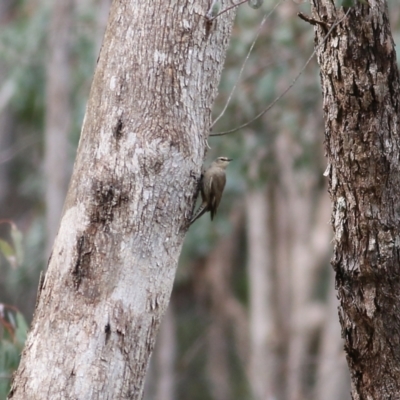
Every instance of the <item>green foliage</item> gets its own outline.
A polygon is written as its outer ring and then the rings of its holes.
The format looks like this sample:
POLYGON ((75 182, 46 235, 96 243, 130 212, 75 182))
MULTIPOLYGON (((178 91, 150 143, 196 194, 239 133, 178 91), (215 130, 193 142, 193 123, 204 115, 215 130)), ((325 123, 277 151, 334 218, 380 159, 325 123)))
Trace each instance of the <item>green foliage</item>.
POLYGON ((0 399, 5 399, 9 390, 12 373, 18 367, 21 352, 25 342, 28 329, 28 326, 26 321, 22 314, 14 307, 0 303, 0 399))
POLYGON ((24 255, 23 244, 22 242, 23 238, 21 231, 17 227, 15 223, 11 221, 0 221, 0 224, 8 224, 10 227, 9 237, 9 241, 4 239, 0 239, 0 253, 14 269, 22 264, 24 255))
MULTIPOLYGON (((295 86, 266 114, 245 128, 227 136, 210 138, 207 162, 222 154, 234 159, 227 171, 228 181, 218 214, 212 223, 207 214, 191 227, 182 252, 174 296, 186 290, 177 309, 178 349, 178 399, 207 399, 212 398, 206 372, 207 367, 206 340, 209 317, 204 310, 200 311, 192 287, 194 265, 202 262, 212 250, 220 238, 228 236, 232 229, 228 216, 249 189, 279 182, 281 175, 276 166, 275 153, 276 141, 285 134, 294 151, 285 155, 287 162, 299 178, 310 172, 321 179, 325 164, 319 156, 323 133, 321 96, 316 62, 312 62, 295 86), (199 342, 199 351, 193 352, 199 342)), ((12 183, 9 201, 14 207, 7 216, 7 223, 1 224, 0 251, 0 301, 18 305, 29 321, 33 306, 39 272, 44 268, 44 221, 42 161, 43 141, 42 134, 45 114, 46 46, 49 17, 47 2, 42 0, 19 0, 11 19, 0 28, 0 63, 1 77, 0 92, 7 84, 12 90, 12 99, 9 105, 9 111, 12 121, 11 146, 34 139, 27 151, 19 151, 7 165, 12 183)), ((310 14, 309 4, 296 5, 292 2, 283 2, 276 11, 267 19, 225 114, 212 130, 216 132, 234 128, 248 121, 267 106, 289 85, 313 50, 313 28, 295 17, 297 10, 310 14)), ((71 45, 73 126, 71 133, 71 143, 77 143, 96 60, 99 42, 94 1, 78 2, 71 45)), ((261 10, 268 12, 277 4, 277 0, 265 0, 262 8, 257 13, 246 6, 239 8, 220 86, 220 95, 215 104, 214 119, 223 108, 231 90, 238 79, 240 68, 264 15, 261 10)), ((11 374, 18 364, 20 354, 26 335, 27 325, 23 316, 18 310, 0 303, 0 400, 5 398, 11 374)), ((230 280, 236 299, 246 307, 249 295, 246 266, 247 252, 244 233, 230 280)), ((231 400, 249 398, 245 375, 235 353, 233 339, 228 337, 235 397, 231 400)), ((327 279, 323 276, 319 285, 318 298, 325 299, 327 279)), ((335 0, 337 6, 354 7, 356 0, 335 0)), ((398 9, 398 0, 388 0, 389 6, 398 9)), ((400 28, 400 20, 393 20, 391 26, 400 28)), ((400 36, 394 32, 395 41, 399 42, 400 36)), ((362 4, 367 4, 367 0, 357 0, 362 4)))

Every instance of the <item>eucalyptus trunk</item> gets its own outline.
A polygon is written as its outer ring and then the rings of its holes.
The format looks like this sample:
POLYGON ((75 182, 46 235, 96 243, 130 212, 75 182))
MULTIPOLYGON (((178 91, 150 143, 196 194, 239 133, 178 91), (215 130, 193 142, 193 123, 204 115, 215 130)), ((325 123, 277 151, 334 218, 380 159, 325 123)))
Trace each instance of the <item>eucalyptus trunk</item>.
POLYGON ((154 346, 157 329, 168 304, 179 256, 191 213, 210 123, 210 110, 216 94, 234 15, 233 11, 225 13, 211 24, 204 17, 209 7, 208 0, 193 1, 159 0, 150 1, 116 0, 112 4, 107 28, 94 77, 75 164, 58 234, 56 238, 46 275, 40 285, 35 316, 8 399, 141 399, 149 356, 154 346))
POLYGON ((353 399, 393 399, 399 397, 400 389, 399 349, 400 335, 400 281, 399 277, 400 255, 400 203, 399 76, 394 45, 390 30, 387 5, 384 0, 357 2, 351 9, 336 8, 333 0, 312 0, 312 17, 318 21, 315 29, 318 60, 321 68, 321 77, 325 118, 325 144, 328 161, 329 190, 333 204, 332 223, 334 230, 334 254, 332 259, 340 303, 339 312, 347 359, 351 374, 353 399), (323 45, 323 39, 332 24, 344 18, 332 31, 323 45))

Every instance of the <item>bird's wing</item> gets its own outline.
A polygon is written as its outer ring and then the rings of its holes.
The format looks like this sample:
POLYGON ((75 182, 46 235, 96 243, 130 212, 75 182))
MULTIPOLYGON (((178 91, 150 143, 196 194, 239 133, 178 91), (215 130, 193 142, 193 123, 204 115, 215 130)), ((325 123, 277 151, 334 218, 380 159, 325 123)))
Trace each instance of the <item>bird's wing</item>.
POLYGON ((222 195, 225 186, 226 180, 225 172, 218 177, 218 179, 212 179, 210 183, 210 191, 211 195, 210 202, 210 208, 211 220, 213 220, 215 214, 216 214, 222 195))

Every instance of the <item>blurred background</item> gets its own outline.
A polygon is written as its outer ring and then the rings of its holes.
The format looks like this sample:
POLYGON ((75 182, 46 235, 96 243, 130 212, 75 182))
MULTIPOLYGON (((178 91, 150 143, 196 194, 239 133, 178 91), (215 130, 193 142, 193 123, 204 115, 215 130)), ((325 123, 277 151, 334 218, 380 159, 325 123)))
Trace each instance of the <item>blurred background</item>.
MULTIPOLYGON (((329 263, 331 252, 330 202, 324 172, 326 165, 323 149, 324 130, 318 65, 314 57, 292 89, 262 117, 235 133, 209 139, 208 163, 221 154, 235 159, 228 168, 228 182, 219 212, 213 223, 205 216, 191 227, 185 242, 170 305, 161 327, 146 379, 145 400, 350 400, 350 384, 341 337, 333 275, 329 263)), ((108 15, 111 0, 0 0, 0 400, 5 399, 12 373, 17 366, 35 304, 39 274, 45 269, 57 229, 73 163, 92 78, 108 15)), ((261 8, 255 11, 246 4, 239 7, 217 101, 214 108, 214 119, 222 112, 255 36, 260 34, 227 109, 213 128, 213 132, 228 130, 244 124, 265 108, 291 84, 313 52, 313 28, 295 15, 300 11, 309 14, 309 5, 288 0, 265 0, 261 8)), ((400 43, 400 8, 395 0, 388 0, 394 41, 400 43)))

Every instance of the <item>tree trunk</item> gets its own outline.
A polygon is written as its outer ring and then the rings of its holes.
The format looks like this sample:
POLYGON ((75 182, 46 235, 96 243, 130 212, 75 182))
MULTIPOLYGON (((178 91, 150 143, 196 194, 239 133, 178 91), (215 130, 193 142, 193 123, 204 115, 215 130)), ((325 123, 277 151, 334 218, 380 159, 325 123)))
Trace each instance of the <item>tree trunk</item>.
POLYGON ((68 154, 69 146, 69 137, 71 122, 71 113, 70 94, 71 90, 70 69, 70 42, 72 27, 73 0, 55 0, 52 5, 51 20, 48 36, 48 61, 46 65, 47 80, 46 85, 45 156, 44 162, 46 181, 46 246, 45 251, 46 259, 49 255, 56 235, 67 190, 70 167, 68 154))
POLYGON ((236 351, 243 365, 247 365, 247 356, 248 352, 247 343, 247 318, 242 305, 237 299, 233 290, 231 277, 234 261, 238 257, 239 237, 242 225, 242 212, 240 205, 233 208, 230 218, 232 228, 230 234, 220 239, 208 256, 204 264, 198 264, 194 274, 194 292, 196 296, 196 301, 204 307, 208 308, 210 323, 208 327, 207 342, 207 373, 211 398, 215 400, 226 400, 232 398, 234 390, 232 383, 232 366, 230 359, 229 339, 233 336, 236 351))
POLYGON ((248 257, 249 301, 249 345, 250 349, 249 370, 249 380, 253 400, 268 400, 276 398, 275 378, 274 373, 277 368, 277 363, 274 345, 275 340, 273 336, 276 331, 271 290, 272 282, 272 272, 270 230, 269 218, 270 207, 265 190, 250 189, 246 197, 248 257))
POLYGON ((326 306, 325 319, 321 337, 320 349, 318 354, 316 380, 314 396, 314 400, 350 400, 350 392, 349 375, 345 359, 343 348, 343 340, 340 335, 340 325, 337 319, 337 312, 338 302, 334 285, 333 271, 330 271, 329 279, 330 287, 329 286, 328 302, 326 306))
POLYGON ((10 394, 9 399, 141 399, 149 355, 153 348, 160 320, 168 304, 178 259, 190 216, 209 129, 211 107, 214 100, 229 38, 234 12, 227 12, 210 24, 204 18, 209 5, 207 0, 186 2, 159 0, 150 1, 115 0, 111 7, 108 25, 93 82, 73 173, 64 208, 60 229, 56 238, 45 279, 40 285, 38 302, 32 326, 10 394))
MULTIPOLYGON (((318 61, 320 65, 325 119, 325 143, 328 160, 329 188, 333 206, 332 222, 334 230, 334 253, 332 262, 336 275, 336 282, 340 303, 340 319, 351 376, 353 399, 397 399, 400 392, 400 377, 398 344, 400 340, 399 327, 400 291, 399 269, 400 259, 399 243, 400 214, 399 117, 399 76, 394 45, 389 26, 387 5, 384 0, 368 0, 365 4, 357 2, 344 19, 332 32, 325 43, 317 48, 318 61)), ((331 24, 345 16, 343 8, 336 9, 332 0, 312 0, 313 17, 323 24, 316 26, 316 45, 320 45, 331 24)))
MULTIPOLYGON (((0 218, 3 218, 7 216, 6 205, 7 195, 9 191, 11 181, 7 157, 8 150, 12 142, 13 133, 12 132, 12 113, 9 104, 15 91, 15 85, 11 79, 7 79, 7 69, 4 64, 4 62, 0 60, 0 80, 1 84, 0 89, 0 211, 0 218)), ((10 17, 10 13, 13 6, 12 0, 2 0, 0 4, 0 28, 6 27, 7 22, 10 17)))
POLYGON ((101 48, 102 40, 105 30, 112 0, 98 0, 94 3, 97 10, 96 21, 96 34, 95 47, 96 51, 95 54, 98 54, 101 48))
POLYGON ((175 372, 176 350, 176 341, 177 337, 175 315, 172 305, 170 304, 162 321, 159 334, 159 337, 155 354, 155 361, 157 369, 156 392, 155 400, 172 400, 176 399, 175 388, 175 372))
POLYGON ((277 319, 279 329, 280 347, 285 350, 286 365, 281 374, 284 385, 280 389, 281 397, 291 400, 309 399, 310 395, 307 380, 310 375, 311 344, 323 322, 324 308, 323 304, 315 298, 315 289, 320 269, 326 262, 331 250, 329 243, 331 235, 330 227, 325 223, 329 218, 329 198, 317 194, 320 190, 315 174, 311 169, 301 169, 295 170, 293 166, 297 151, 295 142, 289 133, 283 130, 278 137, 276 143, 276 154, 280 185, 275 188, 277 197, 275 214, 276 232, 276 273, 279 304, 277 319))

